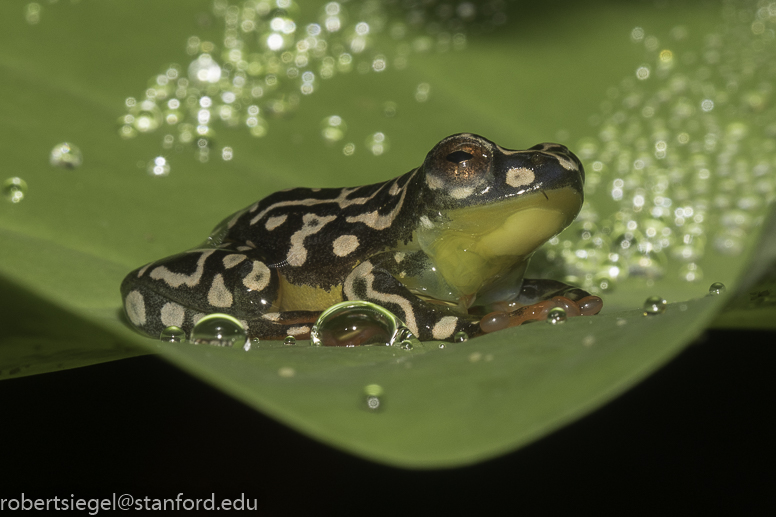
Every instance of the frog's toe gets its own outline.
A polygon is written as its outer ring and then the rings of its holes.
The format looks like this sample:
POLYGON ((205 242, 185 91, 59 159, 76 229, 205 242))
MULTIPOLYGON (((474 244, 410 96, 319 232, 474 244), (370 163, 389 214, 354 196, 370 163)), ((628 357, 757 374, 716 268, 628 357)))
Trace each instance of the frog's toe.
POLYGON ((511 312, 501 311, 494 311, 484 316, 480 322, 480 327, 484 333, 488 333, 519 325, 532 321, 546 320, 551 309, 558 307, 564 309, 566 317, 585 316, 591 316, 597 314, 603 306, 603 300, 599 297, 589 295, 577 301, 561 296, 556 296, 549 300, 542 301, 534 304, 521 307, 511 312))

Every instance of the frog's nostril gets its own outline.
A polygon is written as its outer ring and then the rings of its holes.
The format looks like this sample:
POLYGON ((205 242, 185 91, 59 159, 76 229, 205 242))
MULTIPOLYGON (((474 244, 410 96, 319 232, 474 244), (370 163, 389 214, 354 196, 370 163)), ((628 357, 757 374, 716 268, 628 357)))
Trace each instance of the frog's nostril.
POLYGON ((451 153, 447 155, 446 159, 450 162, 454 163, 458 163, 469 160, 474 156, 472 154, 464 151, 459 150, 451 153))

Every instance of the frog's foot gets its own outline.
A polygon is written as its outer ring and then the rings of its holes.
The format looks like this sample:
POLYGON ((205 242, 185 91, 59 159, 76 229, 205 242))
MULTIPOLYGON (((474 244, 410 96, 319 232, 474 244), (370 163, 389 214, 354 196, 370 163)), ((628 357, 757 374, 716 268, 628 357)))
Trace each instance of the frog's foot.
POLYGON ((567 317, 584 316, 591 316, 599 313, 603 305, 602 298, 589 295, 577 300, 561 296, 555 296, 549 300, 545 300, 534 304, 521 307, 513 311, 494 311, 484 316, 480 321, 480 327, 484 333, 488 333, 519 325, 531 321, 546 320, 550 310, 556 307, 564 308, 567 317))
POLYGON ((276 270, 270 269, 257 251, 249 247, 225 245, 215 249, 195 249, 154 262, 132 272, 124 279, 121 288, 125 311, 131 323, 141 331, 155 338, 168 326, 177 326, 189 334, 198 320, 207 314, 218 313, 230 314, 242 322, 251 336, 267 327, 275 328, 279 324, 270 320, 265 321, 255 315, 272 310, 278 288, 278 275, 276 270), (251 328, 252 324, 261 328, 251 328))
POLYGON ((386 308, 399 317, 419 340, 439 340, 452 341, 455 334, 462 331, 471 337, 480 334, 479 318, 458 312, 448 306, 441 305, 422 300, 412 293, 387 270, 374 264, 369 260, 358 265, 347 278, 343 287, 343 294, 346 300, 362 300, 371 302, 386 308))

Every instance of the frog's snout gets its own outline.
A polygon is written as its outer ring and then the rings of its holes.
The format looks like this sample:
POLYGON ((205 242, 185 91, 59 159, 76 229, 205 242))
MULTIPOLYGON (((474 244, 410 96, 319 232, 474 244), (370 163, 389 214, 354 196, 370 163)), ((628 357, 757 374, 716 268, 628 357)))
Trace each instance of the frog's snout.
MULTIPOLYGON (((530 148, 531 151, 540 151, 542 155, 546 155, 551 160, 559 165, 566 171, 579 173, 583 185, 585 178, 584 168, 579 158, 564 145, 555 143, 542 143, 530 148)), ((533 155, 535 157, 541 155, 533 155)))

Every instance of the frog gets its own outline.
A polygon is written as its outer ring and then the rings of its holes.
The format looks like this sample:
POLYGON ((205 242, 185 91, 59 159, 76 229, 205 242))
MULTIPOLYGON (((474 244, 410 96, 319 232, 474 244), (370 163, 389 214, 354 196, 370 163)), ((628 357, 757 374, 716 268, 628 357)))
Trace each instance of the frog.
POLYGON ((597 314, 602 300, 579 288, 555 280, 523 278, 531 256, 544 243, 563 230, 576 218, 583 204, 584 167, 579 159, 564 145, 544 142, 525 150, 508 149, 472 132, 447 136, 431 149, 419 167, 388 181, 347 188, 293 188, 276 192, 226 217, 199 247, 149 263, 129 273, 121 284, 124 311, 130 323, 140 331, 156 338, 166 327, 177 326, 189 334, 198 320, 211 313, 225 313, 239 320, 251 339, 309 338, 312 325, 323 311, 337 302, 360 300, 375 303, 394 313, 419 340, 451 341, 463 331, 470 338, 543 317, 551 307, 562 306, 570 316, 597 314))

